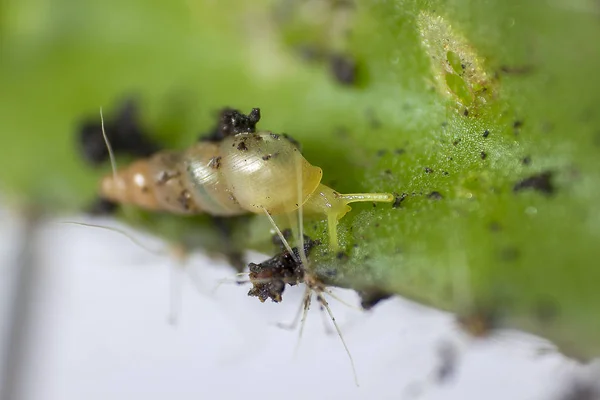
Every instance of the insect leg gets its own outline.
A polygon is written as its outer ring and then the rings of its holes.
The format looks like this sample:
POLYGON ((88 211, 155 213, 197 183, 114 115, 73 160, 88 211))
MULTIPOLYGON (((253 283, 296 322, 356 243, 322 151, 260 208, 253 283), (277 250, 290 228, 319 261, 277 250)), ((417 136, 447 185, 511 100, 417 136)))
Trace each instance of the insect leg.
POLYGON ((295 330, 300 320, 301 315, 303 315, 303 310, 305 310, 305 300, 304 298, 302 302, 300 302, 300 306, 293 319, 291 323, 277 323, 277 327, 288 330, 295 330))
POLYGON ((294 261, 298 263, 299 262, 296 257, 292 249, 287 240, 273 219, 271 215, 266 209, 267 208, 262 207, 263 210, 265 214, 268 218, 282 242, 286 249, 294 260, 294 261))
POLYGON ((357 374, 353 358, 345 341, 342 334, 340 329, 332 312, 327 302, 322 293, 317 292, 317 299, 325 309, 329 315, 334 326, 342 343, 349 358, 351 365, 356 386, 360 386, 359 385, 357 374))
POLYGON ((294 358, 297 355, 300 345, 303 334, 303 332, 305 325, 307 315, 310 308, 311 303, 312 299, 312 290, 307 284, 306 286, 305 294, 303 302, 303 310, 300 328, 298 337, 296 345, 294 351, 294 358))

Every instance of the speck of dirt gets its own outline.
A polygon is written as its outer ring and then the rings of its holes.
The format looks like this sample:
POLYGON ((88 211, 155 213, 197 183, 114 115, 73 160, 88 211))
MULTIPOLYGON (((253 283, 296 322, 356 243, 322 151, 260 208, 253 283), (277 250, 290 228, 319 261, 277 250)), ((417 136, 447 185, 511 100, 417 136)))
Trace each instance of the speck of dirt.
POLYGON ((530 156, 526 156, 521 160, 523 161, 521 161, 523 165, 530 165, 531 163, 531 158, 530 156))
POLYGON ((209 163, 209 167, 213 168, 214 169, 219 169, 221 165, 221 156, 217 156, 210 159, 209 163))
POLYGON ((487 153, 483 151, 481 151, 480 156, 482 160, 485 160, 487 157, 487 153))
POLYGON ((428 167, 425 167, 424 172, 425 170, 425 173, 429 174, 434 172, 433 170, 428 167))
POLYGON ((177 200, 183 208, 183 209, 187 211, 191 209, 192 201, 192 197, 189 191, 184 189, 180 193, 177 199, 177 200))
POLYGON ((520 256, 520 252, 517 248, 513 247, 507 247, 500 251, 499 256, 501 261, 508 262, 512 262, 516 261, 519 257, 520 256))
POLYGON ((402 202, 405 200, 408 195, 407 193, 402 193, 401 195, 395 194, 395 199, 392 205, 393 208, 398 208, 400 207, 402 202))
POLYGON ((518 182, 514 185, 513 189, 514 193, 529 189, 538 191, 547 195, 553 194, 555 190, 552 180, 553 173, 550 171, 546 171, 541 173, 533 175, 518 182))
POLYGON ((513 128, 515 135, 517 135, 522 127, 524 122, 521 120, 515 120, 513 123, 513 128))
POLYGON ((238 144, 237 149, 240 151, 247 151, 248 149, 248 148, 245 142, 243 141, 242 141, 238 144))
POLYGON ((390 169, 386 169, 385 171, 384 169, 384 173, 387 175, 392 175, 392 171, 390 169))
POLYGON ((256 130, 256 125, 259 121, 261 117, 259 108, 253 108, 250 113, 246 115, 235 109, 227 107, 221 109, 216 126, 208 133, 201 136, 199 141, 218 142, 222 141, 226 137, 241 133, 254 133, 256 130))
POLYGON ((490 133, 489 130, 486 129, 483 134, 482 136, 485 138, 486 138, 488 137, 490 133))
POLYGON ((494 221, 488 225, 489 230, 493 232, 499 232, 502 230, 502 226, 498 222, 494 221))
POLYGON ((460 143, 461 139, 458 139, 454 140, 452 144, 454 145, 452 146, 456 146, 460 143))
POLYGON ((449 172, 447 171, 443 171, 443 175, 446 176, 450 175, 449 174, 449 172))
POLYGON ((443 199, 443 195, 436 191, 433 191, 427 195, 428 198, 432 200, 439 200, 443 199))
POLYGON ((468 116, 469 114, 468 108, 467 110, 466 108, 463 112, 464 117, 465 116, 468 116))
POLYGON ((357 64, 355 59, 348 55, 340 54, 333 54, 330 58, 330 70, 332 74, 336 81, 344 85, 352 85, 356 83, 357 73, 357 64))
POLYGON ((271 154, 267 154, 267 155, 262 156, 262 158, 264 161, 268 161, 272 156, 271 154))

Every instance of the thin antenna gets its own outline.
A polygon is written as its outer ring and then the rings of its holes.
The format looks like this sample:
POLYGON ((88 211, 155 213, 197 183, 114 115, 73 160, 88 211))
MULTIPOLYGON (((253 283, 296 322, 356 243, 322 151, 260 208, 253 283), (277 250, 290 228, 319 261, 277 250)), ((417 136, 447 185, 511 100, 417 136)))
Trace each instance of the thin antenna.
POLYGON ((100 107, 101 127, 102 133, 108 152, 112 170, 114 182, 117 183, 117 167, 113 151, 105 131, 103 114, 102 107, 100 107))
POLYGON ((342 334, 340 329, 330 308, 326 300, 321 293, 317 293, 318 300, 324 307, 328 313, 331 319, 341 341, 349 358, 351 365, 356 386, 360 386, 358 380, 358 378, 353 358, 345 341, 342 334))
POLYGON ((99 225, 81 222, 69 221, 60 221, 57 223, 75 225, 87 227, 103 229, 121 234, 127 238, 136 245, 154 255, 159 256, 168 256, 169 252, 162 250, 151 249, 142 243, 134 237, 125 231, 118 228, 99 225))
POLYGON ((286 249, 297 264, 299 262, 294 253, 291 247, 279 228, 268 211, 263 207, 261 207, 273 226, 286 249))

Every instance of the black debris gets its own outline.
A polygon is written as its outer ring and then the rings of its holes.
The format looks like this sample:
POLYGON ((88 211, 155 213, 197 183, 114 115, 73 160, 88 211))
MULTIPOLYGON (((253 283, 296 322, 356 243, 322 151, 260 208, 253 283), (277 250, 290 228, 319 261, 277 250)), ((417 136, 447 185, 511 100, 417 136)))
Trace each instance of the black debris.
POLYGON ((443 195, 436 191, 433 191, 427 195, 428 198, 434 200, 439 200, 443 199, 443 195))
MULTIPOLYGON (((286 285, 294 286, 304 281, 304 267, 301 262, 300 254, 297 247, 292 249, 294 257, 286 250, 259 264, 253 263, 249 263, 249 279, 253 286, 248 293, 249 296, 258 297, 261 302, 263 302, 270 298, 273 302, 280 302, 286 285)), ((319 244, 318 241, 314 241, 305 236, 304 247, 303 251, 308 256, 313 247, 319 244)))
POLYGON ((256 131, 256 125, 259 121, 261 117, 259 108, 253 108, 247 116, 238 110, 227 107, 220 111, 217 124, 212 131, 207 134, 200 137, 199 141, 218 142, 226 137, 240 133, 252 133, 256 131))
POLYGON ((333 54, 330 58, 330 66, 331 72, 337 81, 342 84, 347 85, 352 85, 356 82, 357 74, 357 64, 355 60, 351 57, 347 55, 339 54, 333 54))
MULTIPOLYGON (((149 134, 142 127, 138 118, 138 108, 135 100, 129 99, 122 104, 119 108, 114 119, 104 117, 104 131, 114 153, 139 157, 146 157, 156 152, 161 148, 151 140, 149 134)), ((81 153, 86 161, 93 165, 100 165, 109 159, 109 155, 102 131, 102 122, 99 115, 85 120, 79 125, 77 139, 81 153)))
POLYGON ((533 175, 518 182, 514 185, 513 190, 514 192, 518 192, 529 189, 538 191, 545 194, 549 195, 554 194, 555 188, 552 182, 552 178, 553 174, 551 171, 546 171, 541 173, 533 175))

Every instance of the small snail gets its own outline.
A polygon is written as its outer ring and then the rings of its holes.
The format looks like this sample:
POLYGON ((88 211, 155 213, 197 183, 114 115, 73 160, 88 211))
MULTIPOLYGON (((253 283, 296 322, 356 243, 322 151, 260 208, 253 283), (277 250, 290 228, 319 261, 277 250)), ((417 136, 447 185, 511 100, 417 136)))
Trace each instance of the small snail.
POLYGON ((351 208, 348 204, 354 202, 394 202, 394 195, 387 193, 373 193, 341 194, 321 183, 323 172, 321 168, 311 165, 302 155, 296 142, 287 136, 264 131, 256 132, 254 127, 260 118, 259 109, 254 109, 247 117, 234 110, 227 109, 222 113, 220 126, 214 135, 182 151, 160 151, 147 158, 140 159, 102 179, 100 187, 100 196, 112 202, 135 205, 146 209, 187 215, 202 213, 208 213, 215 216, 231 216, 249 213, 264 213, 270 216, 298 212, 326 215, 328 223, 330 245, 333 250, 338 250, 337 223, 351 208))

